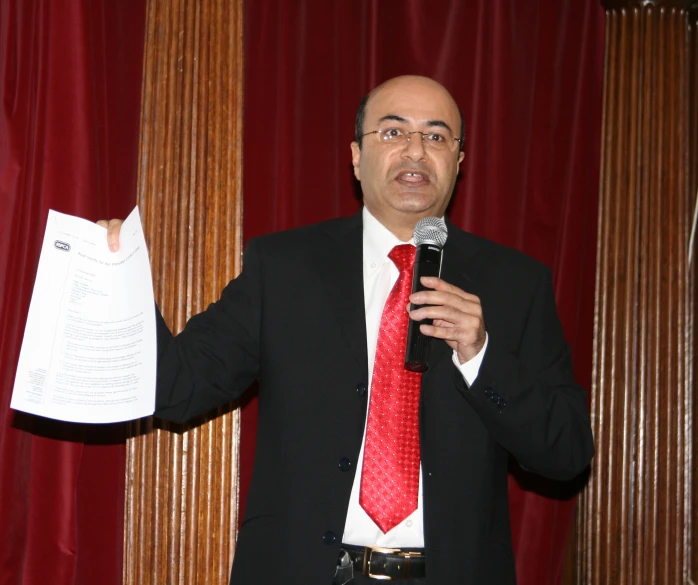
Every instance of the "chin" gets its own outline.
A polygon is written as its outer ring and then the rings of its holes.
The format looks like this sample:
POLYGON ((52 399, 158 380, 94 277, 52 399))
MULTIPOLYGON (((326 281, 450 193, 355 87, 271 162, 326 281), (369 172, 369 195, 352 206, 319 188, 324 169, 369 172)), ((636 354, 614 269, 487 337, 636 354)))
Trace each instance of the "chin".
POLYGON ((434 215, 438 214, 439 206, 432 200, 425 198, 419 198, 411 197, 402 199, 393 207, 397 210, 406 213, 423 216, 434 215))

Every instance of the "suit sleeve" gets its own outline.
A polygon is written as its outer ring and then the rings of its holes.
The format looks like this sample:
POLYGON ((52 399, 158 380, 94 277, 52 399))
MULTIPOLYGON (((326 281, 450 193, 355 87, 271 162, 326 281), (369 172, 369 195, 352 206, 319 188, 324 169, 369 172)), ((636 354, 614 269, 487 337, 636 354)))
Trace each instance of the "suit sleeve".
POLYGON ((490 336, 488 348, 474 384, 469 389, 455 368, 455 383, 465 398, 474 408, 497 442, 513 455, 523 467, 547 477, 562 480, 572 479, 587 467, 594 453, 594 448, 585 391, 574 382, 570 355, 557 314, 550 272, 547 267, 537 282, 528 312, 518 353, 500 346, 495 335, 490 336))
POLYGON ((261 305, 261 264, 254 240, 248 245, 244 258, 244 268, 240 275, 226 286, 219 300, 209 306, 206 310, 190 319, 181 333, 176 336, 172 335, 160 313, 156 310, 158 358, 155 417, 178 422, 183 422, 237 399, 257 377, 259 372, 261 305))

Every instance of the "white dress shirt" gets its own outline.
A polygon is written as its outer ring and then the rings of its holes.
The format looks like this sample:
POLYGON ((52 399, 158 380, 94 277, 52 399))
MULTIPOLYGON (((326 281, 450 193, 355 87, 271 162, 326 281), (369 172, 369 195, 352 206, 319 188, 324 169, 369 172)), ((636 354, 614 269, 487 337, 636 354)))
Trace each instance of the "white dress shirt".
MULTIPOLYGON (((377 341, 383 309, 388 296, 399 275, 399 271, 388 256, 393 247, 403 243, 385 227, 364 207, 362 212, 363 218, 363 276, 367 340, 369 404, 377 341)), ((357 464, 355 477, 351 493, 343 539, 344 543, 363 546, 370 545, 399 548, 404 547, 422 548, 424 544, 422 505, 422 486, 421 467, 417 509, 401 523, 386 533, 382 532, 360 505, 359 500, 366 429, 357 464)), ((460 371, 468 385, 472 385, 478 374, 487 345, 487 339, 485 345, 475 357, 464 364, 460 365, 455 350, 453 354, 453 362, 460 371)))

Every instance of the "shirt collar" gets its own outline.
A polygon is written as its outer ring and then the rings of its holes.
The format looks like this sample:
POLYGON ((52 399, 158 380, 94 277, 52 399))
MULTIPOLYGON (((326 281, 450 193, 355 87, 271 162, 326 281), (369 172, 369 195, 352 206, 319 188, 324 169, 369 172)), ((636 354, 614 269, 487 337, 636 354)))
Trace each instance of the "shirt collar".
POLYGON ((400 240, 373 216, 365 206, 362 209, 363 233, 363 244, 364 260, 368 262, 382 262, 396 245, 407 243, 414 245, 414 237, 407 242, 403 242, 400 240))
POLYGON ((413 244, 413 238, 408 242, 403 242, 392 233, 371 214, 364 205, 362 212, 363 228, 363 242, 364 264, 369 266, 373 265, 380 266, 387 258, 390 251, 397 245, 408 243, 413 244))

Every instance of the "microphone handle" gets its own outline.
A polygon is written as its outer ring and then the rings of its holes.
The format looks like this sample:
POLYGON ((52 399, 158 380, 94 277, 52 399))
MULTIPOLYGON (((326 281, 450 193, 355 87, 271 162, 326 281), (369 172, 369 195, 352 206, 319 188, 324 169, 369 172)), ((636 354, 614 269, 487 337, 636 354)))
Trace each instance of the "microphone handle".
MULTIPOLYGON (((408 332, 405 362, 405 369, 416 372, 423 372, 427 370, 429 357, 430 343, 431 338, 424 335, 419 329, 420 324, 432 324, 432 319, 425 319, 419 322, 409 319, 408 332)), ((434 244, 426 243, 417 246, 413 277, 412 293, 424 290, 431 290, 421 284, 420 278, 424 276, 440 276, 442 249, 434 244)), ((411 304, 411 311, 426 305, 417 305, 411 304)))

